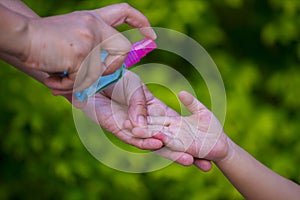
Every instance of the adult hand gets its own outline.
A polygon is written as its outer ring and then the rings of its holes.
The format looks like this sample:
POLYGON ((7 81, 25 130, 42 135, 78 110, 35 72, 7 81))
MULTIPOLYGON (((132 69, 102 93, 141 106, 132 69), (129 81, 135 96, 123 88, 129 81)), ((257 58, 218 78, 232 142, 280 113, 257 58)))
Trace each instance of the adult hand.
POLYGON ((118 82, 99 93, 96 94, 88 99, 86 105, 81 109, 87 116, 99 124, 101 127, 117 136, 118 138, 127 143, 142 149, 150 149, 152 150, 161 148, 163 144, 160 140, 153 138, 138 138, 131 134, 131 127, 146 127, 147 123, 145 114, 147 113, 145 105, 146 101, 141 80, 137 75, 127 70, 123 77, 118 82))
POLYGON ((110 74, 120 67, 131 47, 130 42, 121 34, 116 30, 113 27, 126 23, 135 28, 139 29, 142 35, 148 38, 156 39, 156 35, 151 28, 147 18, 141 13, 127 4, 121 3, 94 10, 86 11, 79 11, 68 14, 43 18, 28 18, 28 32, 26 40, 29 42, 24 49, 25 55, 22 59, 26 66, 51 74, 43 83, 51 89, 55 95, 70 93, 74 90, 76 91, 85 89, 98 79, 100 75, 110 74), (109 52, 109 54, 106 58, 104 63, 100 64, 100 48, 109 52), (68 76, 58 76, 56 74, 64 71, 68 72, 68 76), (76 87, 73 89, 76 78, 76 87))
POLYGON ((170 115, 177 114, 174 111, 166 106, 151 94, 147 88, 142 84, 138 76, 130 71, 127 71, 123 77, 114 85, 97 94, 93 97, 89 98, 86 105, 82 109, 87 116, 95 121, 103 128, 117 136, 122 141, 137 147, 141 149, 154 150, 160 155, 184 165, 191 165, 193 162, 193 157, 190 155, 183 152, 178 152, 172 151, 166 147, 162 148, 163 144, 161 140, 149 137, 136 137, 131 131, 138 127, 145 128, 148 122, 144 121, 142 126, 138 124, 140 117, 145 111, 143 110, 145 107, 141 105, 141 102, 146 101, 147 110, 146 112, 160 115, 162 111, 161 107, 170 115), (133 119, 137 122, 135 124, 133 119))

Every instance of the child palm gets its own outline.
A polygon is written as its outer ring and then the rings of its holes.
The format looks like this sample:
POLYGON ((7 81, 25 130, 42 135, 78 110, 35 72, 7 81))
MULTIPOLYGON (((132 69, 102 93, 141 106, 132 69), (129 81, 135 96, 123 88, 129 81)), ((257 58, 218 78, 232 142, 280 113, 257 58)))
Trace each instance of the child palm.
POLYGON ((166 116, 154 117, 152 116, 148 118, 148 129, 155 135, 154 137, 162 140, 167 147, 175 151, 181 151, 186 152, 197 158, 203 158, 214 161, 218 161, 226 156, 228 150, 227 137, 223 131, 222 126, 213 113, 189 93, 182 91, 179 95, 180 100, 193 115, 184 117, 180 116, 172 117, 166 116))

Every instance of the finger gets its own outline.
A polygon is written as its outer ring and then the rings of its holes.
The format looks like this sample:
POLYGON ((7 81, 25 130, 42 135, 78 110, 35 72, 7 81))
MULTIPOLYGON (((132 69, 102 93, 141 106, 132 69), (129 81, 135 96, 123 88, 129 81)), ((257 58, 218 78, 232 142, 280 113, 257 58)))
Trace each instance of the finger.
POLYGON ((131 133, 125 130, 124 130, 117 132, 116 136, 123 141, 138 148, 146 150, 155 150, 160 148, 164 145, 163 144, 160 140, 152 138, 148 138, 144 139, 136 138, 131 135, 131 133))
POLYGON ((134 129, 133 128, 133 126, 130 120, 125 120, 123 124, 124 128, 130 130, 134 129))
POLYGON ((183 152, 187 150, 187 146, 179 139, 171 133, 166 130, 163 129, 162 131, 154 131, 153 138, 161 140, 164 144, 165 145, 170 149, 174 151, 179 151, 183 152))
POLYGON ((103 32, 101 46, 101 50, 105 50, 109 52, 109 54, 114 55, 126 55, 131 49, 131 44, 128 39, 112 27, 106 26, 106 30, 104 31, 103 32))
POLYGON ((193 96, 189 93, 185 91, 181 91, 178 95, 178 96, 180 100, 192 114, 196 114, 201 112, 202 111, 206 109, 206 107, 193 96))
POLYGON ((108 26, 107 25, 105 32, 104 30, 101 45, 101 50, 104 50, 108 52, 108 54, 103 62, 104 62, 105 68, 103 75, 111 74, 121 67, 123 63, 124 63, 128 53, 130 51, 131 47, 131 43, 121 34, 114 29, 108 26))
POLYGON ((129 103, 129 107, 128 114, 129 112, 129 117, 132 121, 135 126, 146 127, 147 127, 147 122, 146 117, 147 115, 146 100, 142 87, 138 87, 133 93, 130 98, 129 103))
POLYGON ((122 66, 125 61, 127 54, 123 55, 119 55, 109 54, 108 55, 103 64, 104 64, 102 69, 104 69, 104 73, 103 71, 102 75, 108 75, 113 73, 117 70, 122 67, 122 66))
POLYGON ((94 49, 90 51, 90 52, 83 61, 80 66, 79 70, 76 75, 76 81, 74 87, 74 91, 81 91, 89 87, 99 79, 105 69, 105 67, 100 65, 102 65, 101 59, 102 59, 100 52, 100 45, 97 45, 94 49))
POLYGON ((44 80, 44 84, 51 89, 55 90, 59 90, 61 92, 68 93, 72 93, 73 88, 74 84, 74 80, 70 79, 70 77, 68 76, 61 77, 59 76, 49 76, 44 80))
MULTIPOLYGON (((154 131, 147 129, 149 128, 134 127, 132 130, 132 135, 133 133, 134 137, 139 138, 147 138, 154 137, 154 136, 157 132, 158 131, 154 131)), ((154 138, 161 140, 160 138, 156 137, 154 138)))
POLYGON ((148 125, 159 125, 168 126, 174 121, 172 117, 164 116, 148 116, 147 119, 148 125))
POLYGON ((128 106, 128 115, 134 127, 145 127, 147 126, 147 122, 146 117, 147 113, 146 100, 145 95, 143 89, 143 85, 139 77, 135 74, 131 72, 126 70, 126 72, 124 72, 124 76, 115 84, 113 88, 109 88, 105 90, 105 92, 110 98, 118 101, 118 102, 128 106))
POLYGON ((146 99, 150 106, 148 106, 148 114, 152 116, 166 116, 175 117, 179 117, 179 115, 177 112, 170 108, 166 106, 166 104, 161 101, 154 96, 145 85, 143 85, 143 89, 146 97, 146 99))
POLYGON ((171 138, 172 138, 172 135, 168 132, 163 132, 167 130, 166 127, 158 125, 148 125, 147 128, 137 127, 133 127, 135 128, 130 129, 132 134, 135 136, 133 137, 142 138, 148 138, 152 137, 158 139, 162 141, 166 144, 172 139, 166 138, 167 136, 171 138))
POLYGON ((148 109, 148 115, 151 116, 170 116, 168 112, 169 108, 165 105, 157 101, 157 103, 155 104, 151 104, 153 105, 149 104, 147 111, 148 109))
POLYGON ((168 126, 160 125, 152 125, 148 124, 147 127, 147 129, 146 130, 150 133, 148 134, 154 135, 157 133, 155 132, 162 131, 166 131, 168 128, 168 126))
POLYGON ((141 149, 148 150, 155 150, 159 149, 163 146, 162 142, 156 139, 152 138, 141 139, 137 138, 133 138, 130 140, 130 144, 137 147, 141 149))
POLYGON ((173 151, 166 147, 165 147, 161 149, 154 152, 161 156, 170 160, 174 161, 179 164, 186 166, 189 166, 193 164, 194 160, 193 156, 184 152, 181 152, 173 151))
POLYGON ((211 170, 212 166, 212 165, 211 161, 203 159, 195 159, 194 164, 195 166, 205 172, 207 172, 211 170))
POLYGON ((99 14, 102 19, 108 24, 112 26, 118 26, 124 23, 126 23, 132 27, 137 28, 139 28, 141 34, 153 40, 157 38, 156 34, 150 26, 149 20, 140 12, 126 3, 120 3, 122 4, 117 4, 109 6, 95 10, 96 13, 99 14))
POLYGON ((86 69, 86 76, 83 77, 82 80, 79 80, 79 86, 77 91, 80 90, 78 91, 85 89, 90 86, 99 79, 105 69, 102 66, 101 58, 100 54, 101 48, 100 50, 100 45, 97 45, 89 54, 88 56, 83 63, 80 68, 85 67, 86 69))

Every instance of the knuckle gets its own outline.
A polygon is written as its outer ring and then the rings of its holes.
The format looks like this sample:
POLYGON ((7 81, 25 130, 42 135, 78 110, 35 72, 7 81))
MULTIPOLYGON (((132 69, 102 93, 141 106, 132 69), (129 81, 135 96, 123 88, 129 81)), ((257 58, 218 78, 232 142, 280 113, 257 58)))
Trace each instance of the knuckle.
POLYGON ((97 36, 99 31, 97 28, 98 24, 100 27, 102 21, 98 18, 92 13, 88 12, 82 12, 80 15, 81 26, 78 26, 78 31, 81 36, 88 41, 90 41, 93 43, 95 42, 96 38, 100 37, 98 36, 97 36))
POLYGON ((144 110, 147 109, 143 107, 145 107, 145 100, 142 98, 140 98, 130 97, 129 102, 130 106, 131 104, 132 109, 135 109, 136 110, 138 106, 139 110, 140 108, 142 112, 144 110))
POLYGON ((88 41, 92 41, 93 43, 94 39, 94 32, 90 27, 86 26, 81 28, 80 28, 79 32, 82 37, 86 40, 88 41))
POLYGON ((145 150, 146 150, 148 145, 146 141, 142 139, 141 139, 138 145, 138 148, 145 150))
POLYGON ((127 10, 131 8, 132 8, 129 4, 124 2, 125 3, 121 3, 119 4, 122 9, 127 10))
POLYGON ((124 52, 126 52, 126 53, 130 51, 131 49, 131 44, 127 39, 125 40, 124 41, 124 52))
POLYGON ((94 14, 89 12, 82 12, 80 18, 82 21, 90 23, 93 23, 97 20, 94 14))
POLYGON ((90 74, 84 78, 84 82, 88 85, 92 84, 93 83, 97 80, 99 76, 94 74, 90 74))
POLYGON ((73 50, 75 58, 74 61, 74 62, 78 61, 77 62, 84 60, 83 59, 89 52, 86 47, 85 47, 81 45, 78 45, 74 46, 73 50))
POLYGON ((128 14, 130 14, 134 9, 130 4, 126 3, 121 3, 119 4, 121 12, 128 14))
POLYGON ((120 34, 118 40, 117 38, 118 42, 117 40, 118 43, 115 45, 119 48, 118 52, 119 51, 122 53, 128 53, 131 49, 131 44, 129 40, 124 37, 126 36, 121 35, 120 34))

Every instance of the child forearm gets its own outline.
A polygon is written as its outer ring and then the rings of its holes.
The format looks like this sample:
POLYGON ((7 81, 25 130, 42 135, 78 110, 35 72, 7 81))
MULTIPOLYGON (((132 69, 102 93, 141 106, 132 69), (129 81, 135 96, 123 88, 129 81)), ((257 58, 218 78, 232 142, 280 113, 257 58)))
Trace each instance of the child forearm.
POLYGON ((287 199, 291 200, 295 199, 299 199, 300 195, 300 186, 293 182, 277 174, 262 164, 244 150, 234 143, 230 141, 231 148, 233 149, 231 154, 228 158, 218 162, 216 164, 224 174, 243 196, 247 199, 253 199, 257 200, 262 199, 274 199, 272 200, 281 199, 287 199))

